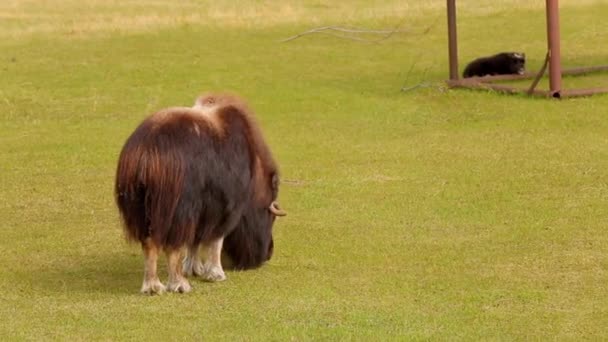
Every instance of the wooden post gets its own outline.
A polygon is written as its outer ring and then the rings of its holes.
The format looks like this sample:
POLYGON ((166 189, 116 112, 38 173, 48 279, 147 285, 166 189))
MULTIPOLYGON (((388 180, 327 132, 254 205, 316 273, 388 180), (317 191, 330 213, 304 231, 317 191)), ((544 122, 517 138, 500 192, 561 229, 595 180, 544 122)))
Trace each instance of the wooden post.
POLYGON ((561 63, 560 38, 559 19, 559 7, 558 0, 546 0, 547 30, 549 56, 549 69, 550 91, 552 97, 559 98, 562 86, 561 63))
POLYGON ((459 80, 458 63, 457 38, 456 11, 455 0, 447 0, 448 37, 449 49, 449 64, 450 80, 459 80))

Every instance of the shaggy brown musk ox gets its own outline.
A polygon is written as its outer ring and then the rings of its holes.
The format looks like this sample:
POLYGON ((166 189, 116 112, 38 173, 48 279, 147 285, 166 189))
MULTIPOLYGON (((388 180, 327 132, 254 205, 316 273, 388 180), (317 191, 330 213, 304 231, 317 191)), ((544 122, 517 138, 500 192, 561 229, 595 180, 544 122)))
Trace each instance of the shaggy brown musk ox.
POLYGON ((192 108, 184 107, 169 108, 152 114, 139 125, 127 140, 120 154, 116 176, 115 195, 127 238, 141 243, 145 260, 144 277, 141 292, 149 294, 161 293, 166 290, 173 292, 188 292, 192 288, 182 273, 200 276, 207 281, 220 281, 226 279, 221 262, 222 248, 236 269, 256 268, 272 257, 273 247, 272 228, 276 217, 285 215, 276 202, 279 185, 278 168, 249 108, 240 98, 225 94, 207 94, 198 98, 192 108), (157 274, 157 259, 161 249, 167 254, 168 280, 166 288, 160 281, 157 274), (182 267, 180 250, 187 246, 187 254, 182 267), (205 250, 204 263, 198 255, 200 245, 205 250))

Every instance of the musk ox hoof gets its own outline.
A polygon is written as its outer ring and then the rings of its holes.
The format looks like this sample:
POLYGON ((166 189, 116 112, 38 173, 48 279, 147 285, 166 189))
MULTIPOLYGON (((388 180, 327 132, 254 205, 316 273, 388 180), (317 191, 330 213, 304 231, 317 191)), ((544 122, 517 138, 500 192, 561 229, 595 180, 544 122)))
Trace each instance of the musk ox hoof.
POLYGON ((204 272, 204 268, 202 263, 199 258, 194 258, 186 257, 188 258, 184 259, 183 266, 183 273, 188 276, 201 276, 204 272))
POLYGON ((144 280, 142 287, 140 292, 144 294, 153 295, 157 294, 161 294, 166 290, 165 286, 161 283, 159 279, 155 279, 151 280, 144 280))
POLYGON ((209 282, 217 282, 226 280, 226 276, 222 268, 215 265, 208 264, 204 264, 206 265, 203 265, 203 271, 201 275, 202 279, 209 282))
POLYGON ((168 283, 167 286, 167 291, 171 292, 182 293, 187 293, 191 291, 192 290, 191 286, 187 280, 185 279, 180 279, 180 280, 173 282, 168 283))

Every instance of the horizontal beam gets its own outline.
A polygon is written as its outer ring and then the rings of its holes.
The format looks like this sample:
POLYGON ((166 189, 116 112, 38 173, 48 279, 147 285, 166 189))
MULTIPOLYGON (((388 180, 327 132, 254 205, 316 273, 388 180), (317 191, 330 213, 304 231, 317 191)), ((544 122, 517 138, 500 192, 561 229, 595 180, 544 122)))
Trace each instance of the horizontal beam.
POLYGON ((599 72, 608 71, 608 65, 600 65, 602 66, 581 67, 571 68, 562 70, 562 75, 566 75, 573 76, 582 75, 594 72, 599 72))
MULTIPOLYGON (((535 78, 538 72, 525 72, 524 74, 501 75, 486 76, 480 77, 472 77, 460 80, 466 82, 471 81, 475 82, 488 83, 503 81, 522 80, 535 78)), ((608 71, 608 65, 601 65, 603 66, 579 67, 571 68, 562 70, 562 75, 573 76, 583 75, 595 72, 601 72, 608 71)))
MULTIPOLYGON (((530 94, 528 89, 496 84, 480 82, 476 82, 471 79, 464 80, 448 80, 447 83, 450 88, 459 88, 483 90, 491 90, 503 93, 512 94, 525 94, 547 98, 552 96, 552 92, 545 90, 533 90, 530 94)), ((583 97, 597 94, 608 93, 608 88, 590 88, 586 89, 570 89, 562 90, 560 93, 561 98, 574 97, 583 97)))
MULTIPOLYGON (((452 88, 462 88, 471 89, 488 90, 492 90, 497 91, 502 93, 515 94, 526 93, 528 89, 524 89, 510 86, 481 82, 476 82, 470 78, 466 80, 451 80, 447 81, 448 86, 452 88)), ((549 92, 541 90, 533 90, 532 95, 538 96, 545 97, 549 96, 549 92)))
POLYGON ((471 82, 490 83, 499 81, 522 80, 534 78, 538 74, 533 72, 526 72, 523 74, 497 75, 477 77, 471 77, 460 80, 466 82, 471 82))
POLYGON ((561 96, 562 98, 567 97, 584 97, 593 95, 598 94, 608 93, 608 88, 604 87, 603 87, 598 88, 576 89, 566 89, 561 91, 561 96))

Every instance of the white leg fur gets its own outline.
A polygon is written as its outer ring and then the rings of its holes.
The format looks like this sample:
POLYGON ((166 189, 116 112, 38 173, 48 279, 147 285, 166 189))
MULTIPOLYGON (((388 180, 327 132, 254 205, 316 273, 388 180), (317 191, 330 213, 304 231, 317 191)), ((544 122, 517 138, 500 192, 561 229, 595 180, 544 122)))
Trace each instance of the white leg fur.
POLYGON ((189 283, 185 278, 182 277, 175 280, 169 280, 169 281, 167 285, 167 291, 171 292, 180 293, 187 293, 191 291, 192 289, 191 285, 189 283))
POLYGON ((189 248, 183 262, 183 273, 187 276, 201 276, 203 273, 203 264, 199 256, 199 245, 189 248))
POLYGON ((161 294, 165 292, 166 288, 160 281, 158 278, 154 278, 156 279, 144 279, 140 292, 144 294, 152 295, 157 294, 161 294))
POLYGON ((171 292, 186 293, 191 291, 191 287, 189 283, 182 274, 182 268, 180 264, 180 256, 181 254, 179 250, 175 250, 171 251, 167 251, 168 269, 168 274, 169 278, 167 286, 167 290, 171 292))
POLYGON ((150 295, 157 294, 161 294, 166 290, 165 286, 160 282, 157 273, 158 247, 148 238, 142 245, 144 256, 144 278, 141 290, 141 293, 150 295))
POLYGON ((202 272, 201 276, 204 280, 212 282, 217 282, 225 280, 226 276, 223 270, 221 263, 221 253, 223 245, 223 237, 219 239, 210 243, 209 245, 205 246, 206 256, 205 262, 202 266, 202 272))

